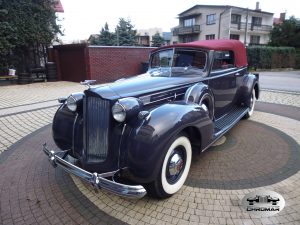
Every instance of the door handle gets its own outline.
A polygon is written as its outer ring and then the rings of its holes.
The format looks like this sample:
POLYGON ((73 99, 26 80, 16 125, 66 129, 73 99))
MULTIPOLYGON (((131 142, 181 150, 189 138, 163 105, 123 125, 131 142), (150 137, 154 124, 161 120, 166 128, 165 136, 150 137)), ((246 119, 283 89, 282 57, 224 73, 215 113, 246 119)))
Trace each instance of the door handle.
POLYGON ((234 76, 238 76, 242 75, 238 72, 234 74, 236 75, 234 76))

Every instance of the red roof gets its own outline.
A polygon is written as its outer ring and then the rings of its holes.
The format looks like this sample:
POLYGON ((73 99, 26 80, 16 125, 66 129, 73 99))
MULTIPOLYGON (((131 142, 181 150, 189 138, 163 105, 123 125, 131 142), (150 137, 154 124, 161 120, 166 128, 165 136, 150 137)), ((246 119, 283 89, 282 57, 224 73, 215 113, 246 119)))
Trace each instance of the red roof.
POLYGON ((62 5, 60 1, 61 0, 55 0, 54 3, 54 8, 55 12, 64 13, 64 10, 62 5))
POLYGON ((229 50, 234 52, 235 60, 235 65, 238 67, 248 66, 247 60, 246 49, 243 43, 237 40, 205 40, 203 41, 198 41, 186 43, 183 43, 167 46, 162 47, 154 50, 153 52, 156 51, 167 48, 177 47, 198 48, 210 50, 224 51, 228 51, 229 50))
POLYGON ((281 18, 273 18, 273 24, 276 25, 282 24, 283 22, 281 18))

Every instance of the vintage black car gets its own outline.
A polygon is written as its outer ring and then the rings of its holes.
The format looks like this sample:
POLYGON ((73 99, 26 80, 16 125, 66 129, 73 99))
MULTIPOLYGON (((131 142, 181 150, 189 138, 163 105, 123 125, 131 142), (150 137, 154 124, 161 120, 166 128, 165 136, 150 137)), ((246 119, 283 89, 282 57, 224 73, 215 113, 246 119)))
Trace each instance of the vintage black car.
POLYGON ((119 195, 130 197, 143 197, 146 193, 159 198, 168 197, 177 192, 183 185, 188 175, 193 151, 202 152, 208 148, 242 118, 249 118, 253 112, 255 101, 259 96, 259 79, 258 74, 252 74, 247 71, 246 49, 241 42, 233 40, 213 40, 187 43, 161 47, 154 50, 150 56, 148 73, 126 79, 122 79, 103 86, 89 86, 90 81, 83 82, 90 87, 82 93, 75 93, 64 99, 60 99, 61 105, 55 115, 53 122, 53 138, 60 151, 49 150, 45 144, 43 149, 54 166, 59 166, 69 173, 74 174, 98 188, 102 188, 119 195))

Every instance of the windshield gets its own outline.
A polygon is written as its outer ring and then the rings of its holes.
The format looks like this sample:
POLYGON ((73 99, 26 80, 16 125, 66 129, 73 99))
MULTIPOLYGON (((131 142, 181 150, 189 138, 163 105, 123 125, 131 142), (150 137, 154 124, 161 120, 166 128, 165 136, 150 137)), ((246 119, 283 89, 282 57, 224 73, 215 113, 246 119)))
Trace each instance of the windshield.
POLYGON ((195 76, 204 75, 203 71, 206 65, 207 57, 206 53, 202 51, 198 51, 190 49, 169 49, 161 51, 155 53, 151 56, 149 73, 153 76, 195 76))

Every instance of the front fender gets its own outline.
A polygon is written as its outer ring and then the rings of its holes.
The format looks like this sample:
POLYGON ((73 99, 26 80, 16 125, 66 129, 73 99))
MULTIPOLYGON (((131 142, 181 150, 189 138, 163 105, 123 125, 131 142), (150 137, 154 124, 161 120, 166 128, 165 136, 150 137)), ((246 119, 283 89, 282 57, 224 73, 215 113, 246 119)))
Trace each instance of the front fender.
POLYGON ((127 164, 130 177, 134 180, 141 183, 147 183, 153 181, 159 173, 165 154, 170 144, 170 139, 188 127, 192 127, 198 131, 199 131, 199 142, 204 142, 204 145, 211 140, 213 133, 213 124, 209 118, 208 113, 201 108, 198 104, 182 102, 174 102, 162 105, 156 108, 151 111, 149 117, 133 128, 127 140, 126 146, 127 152, 127 164))
POLYGON ((185 102, 190 102, 199 103, 200 100, 203 95, 203 94, 208 93, 212 96, 213 96, 211 92, 208 87, 208 85, 202 83, 198 83, 188 88, 188 89, 185 94, 184 98, 185 102))
POLYGON ((259 85, 259 76, 258 74, 254 74, 248 73, 249 74, 245 74, 243 78, 242 83, 237 93, 238 99, 237 101, 239 105, 240 104, 244 105, 249 106, 250 103, 249 100, 253 89, 255 89, 256 98, 258 99, 259 97, 260 88, 259 85))
POLYGON ((71 149, 74 151, 69 152, 72 156, 77 158, 81 155, 81 151, 83 147, 83 121, 82 114, 78 113, 72 112, 68 110, 66 104, 62 104, 55 113, 52 125, 52 135, 55 143, 59 148, 63 150, 67 150, 71 149))

